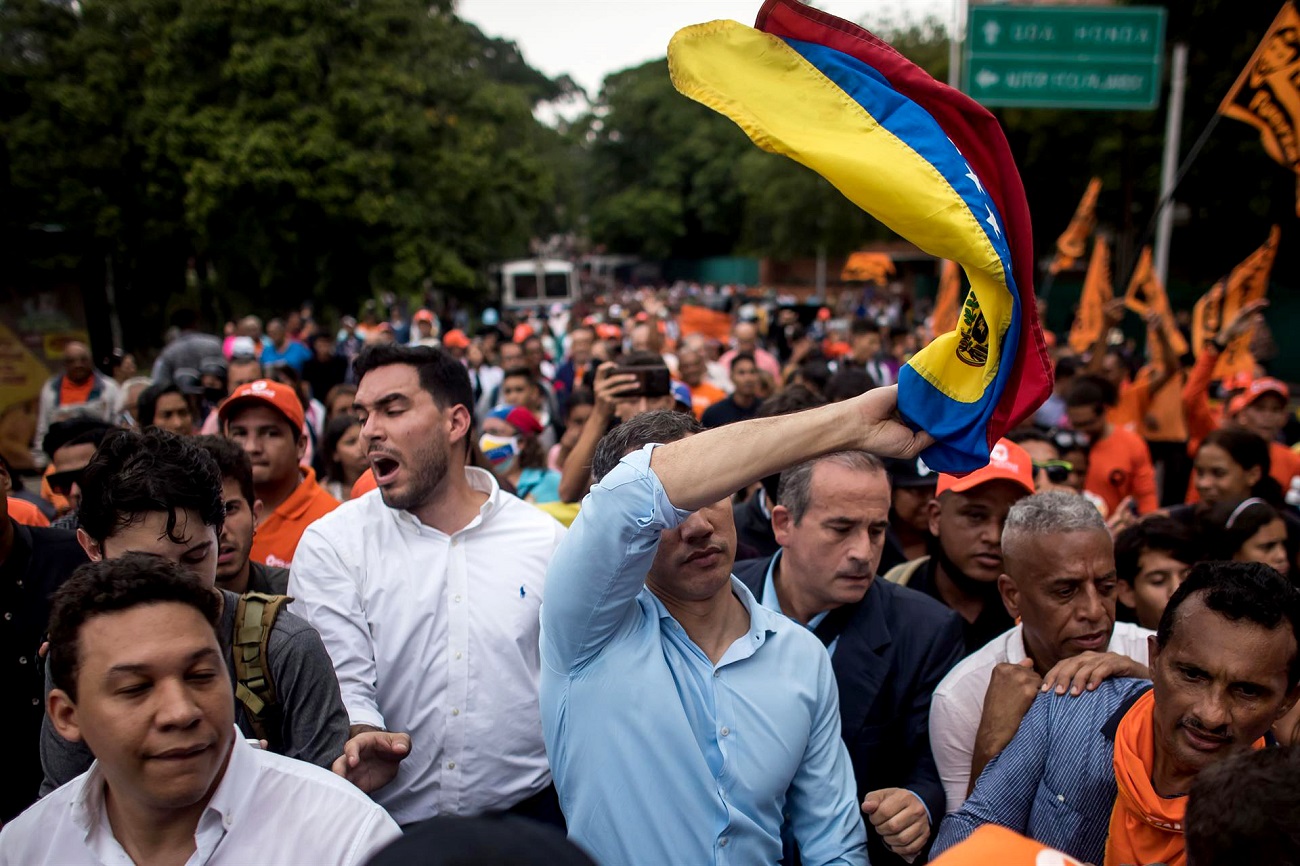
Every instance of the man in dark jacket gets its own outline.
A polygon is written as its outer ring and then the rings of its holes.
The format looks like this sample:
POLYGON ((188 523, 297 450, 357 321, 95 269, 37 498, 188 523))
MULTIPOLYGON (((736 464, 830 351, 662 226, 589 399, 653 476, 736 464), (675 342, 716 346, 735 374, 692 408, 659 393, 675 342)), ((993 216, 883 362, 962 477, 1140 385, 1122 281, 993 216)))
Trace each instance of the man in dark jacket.
POLYGON ((772 558, 738 564, 734 572, 764 605, 811 627, 827 646, 838 683, 842 734, 850 753, 862 807, 869 824, 868 850, 872 864, 901 864, 923 853, 944 810, 944 793, 930 749, 928 730, 930 696, 939 682, 965 653, 961 622, 955 614, 921 593, 875 578, 889 523, 890 483, 881 460, 864 452, 841 452, 784 471, 771 521, 781 549, 772 558))

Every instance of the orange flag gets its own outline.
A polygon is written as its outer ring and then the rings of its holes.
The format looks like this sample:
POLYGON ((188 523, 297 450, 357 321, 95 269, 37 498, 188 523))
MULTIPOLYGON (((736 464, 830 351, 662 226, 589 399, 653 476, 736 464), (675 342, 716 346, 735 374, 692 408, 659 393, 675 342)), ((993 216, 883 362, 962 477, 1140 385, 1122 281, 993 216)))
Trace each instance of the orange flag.
POLYGON ((936 336, 951 332, 956 330, 959 310, 963 299, 961 295, 961 269, 954 261, 944 260, 942 265, 938 290, 932 320, 932 333, 936 336))
MULTIPOLYGON (((1243 306, 1266 296, 1271 269, 1276 255, 1280 234, 1279 226, 1274 225, 1266 242, 1233 270, 1227 279, 1220 321, 1230 321, 1243 306)), ((1220 357, 1215 369, 1215 377, 1224 381, 1229 380, 1242 373, 1253 375, 1255 371, 1255 360, 1250 350, 1250 345, 1255 333, 1252 329, 1231 341, 1220 357)))
MULTIPOLYGON (((1174 352, 1181 357, 1188 349, 1186 340, 1176 326, 1165 289, 1156 276, 1152 264, 1152 249, 1148 246, 1143 249, 1137 268, 1130 281, 1125 298, 1126 307, 1144 318, 1151 310, 1160 313, 1162 327, 1174 352)), ((1149 328, 1148 347, 1155 347, 1154 333, 1149 328)))
POLYGON ((1209 341, 1216 337, 1223 324, 1222 314, 1225 289, 1225 281, 1220 280, 1204 295, 1195 304, 1192 317, 1192 342, 1194 350, 1198 356, 1209 341))
POLYGON ((841 281, 870 281, 882 287, 896 273, 895 265, 891 257, 886 253, 860 251, 850 254, 841 273, 841 281))
POLYGON ((684 304, 679 315, 679 326, 681 335, 701 334, 707 337, 726 343, 730 336, 732 320, 729 314, 701 306, 684 304))
POLYGON ((1101 188, 1101 179, 1094 177, 1090 181, 1067 228, 1058 238, 1056 244, 1056 254, 1049 268, 1050 273, 1054 274, 1071 267, 1085 254, 1087 240, 1094 230, 1096 201, 1101 188))
POLYGON ((1104 329, 1104 308, 1114 297, 1110 265, 1109 247, 1104 238, 1098 237, 1095 242, 1078 308, 1069 336, 1069 345, 1077 353, 1082 354, 1094 345, 1104 329))
POLYGON ((1272 158, 1298 175, 1296 214, 1300 215, 1300 131, 1300 53, 1296 50, 1300 37, 1300 15, 1291 1, 1287 0, 1244 69, 1220 105, 1217 113, 1248 123, 1259 130, 1263 147, 1272 158))

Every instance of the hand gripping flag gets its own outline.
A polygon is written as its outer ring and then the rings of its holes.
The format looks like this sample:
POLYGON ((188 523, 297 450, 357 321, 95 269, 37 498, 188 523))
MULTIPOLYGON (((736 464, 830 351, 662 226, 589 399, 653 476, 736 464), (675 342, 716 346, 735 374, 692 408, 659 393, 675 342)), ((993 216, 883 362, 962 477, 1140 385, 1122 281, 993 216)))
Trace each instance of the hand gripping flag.
POLYGON ((766 0, 754 29, 727 20, 687 27, 673 36, 668 53, 673 83, 680 92, 731 118, 763 149, 788 156, 824 176, 850 200, 929 254, 959 262, 971 283, 955 332, 944 334, 910 360, 899 375, 899 410, 905 422, 937 438, 923 458, 934 470, 962 475, 987 464, 991 445, 1041 405, 1051 391, 1051 369, 1032 294, 1033 255, 1028 205, 1006 138, 992 115, 964 94, 939 83, 872 34, 848 22, 790 0, 766 0))

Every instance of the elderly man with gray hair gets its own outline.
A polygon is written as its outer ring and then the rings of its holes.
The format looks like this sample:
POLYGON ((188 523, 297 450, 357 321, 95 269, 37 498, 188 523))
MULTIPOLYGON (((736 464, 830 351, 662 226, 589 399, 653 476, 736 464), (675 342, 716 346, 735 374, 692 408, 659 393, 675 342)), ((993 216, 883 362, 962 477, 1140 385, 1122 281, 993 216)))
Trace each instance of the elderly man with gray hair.
POLYGON ((931 746, 945 788, 948 813, 959 809, 986 765, 1011 741, 1037 693, 1049 690, 1076 695, 1095 689, 1104 679, 1117 676, 1148 678, 1148 637, 1154 633, 1135 625, 1115 622, 1117 580, 1113 541, 1100 514, 1086 499, 1073 493, 1044 492, 1020 500, 1010 510, 1001 536, 1005 570, 997 582, 1005 608, 1019 623, 958 664, 939 685, 932 698, 930 721, 931 746))

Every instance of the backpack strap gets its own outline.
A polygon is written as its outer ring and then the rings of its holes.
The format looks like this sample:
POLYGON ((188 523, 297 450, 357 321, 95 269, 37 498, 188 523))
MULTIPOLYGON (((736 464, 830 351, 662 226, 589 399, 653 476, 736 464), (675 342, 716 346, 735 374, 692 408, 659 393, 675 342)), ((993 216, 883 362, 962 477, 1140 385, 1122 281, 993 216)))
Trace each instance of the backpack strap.
POLYGON ((235 630, 232 642, 232 652, 235 675, 235 696, 244 705, 249 723, 258 738, 267 740, 272 750, 276 750, 280 740, 279 722, 281 711, 270 672, 268 644, 273 626, 281 608, 293 600, 290 596, 248 592, 239 597, 235 614, 235 630))

